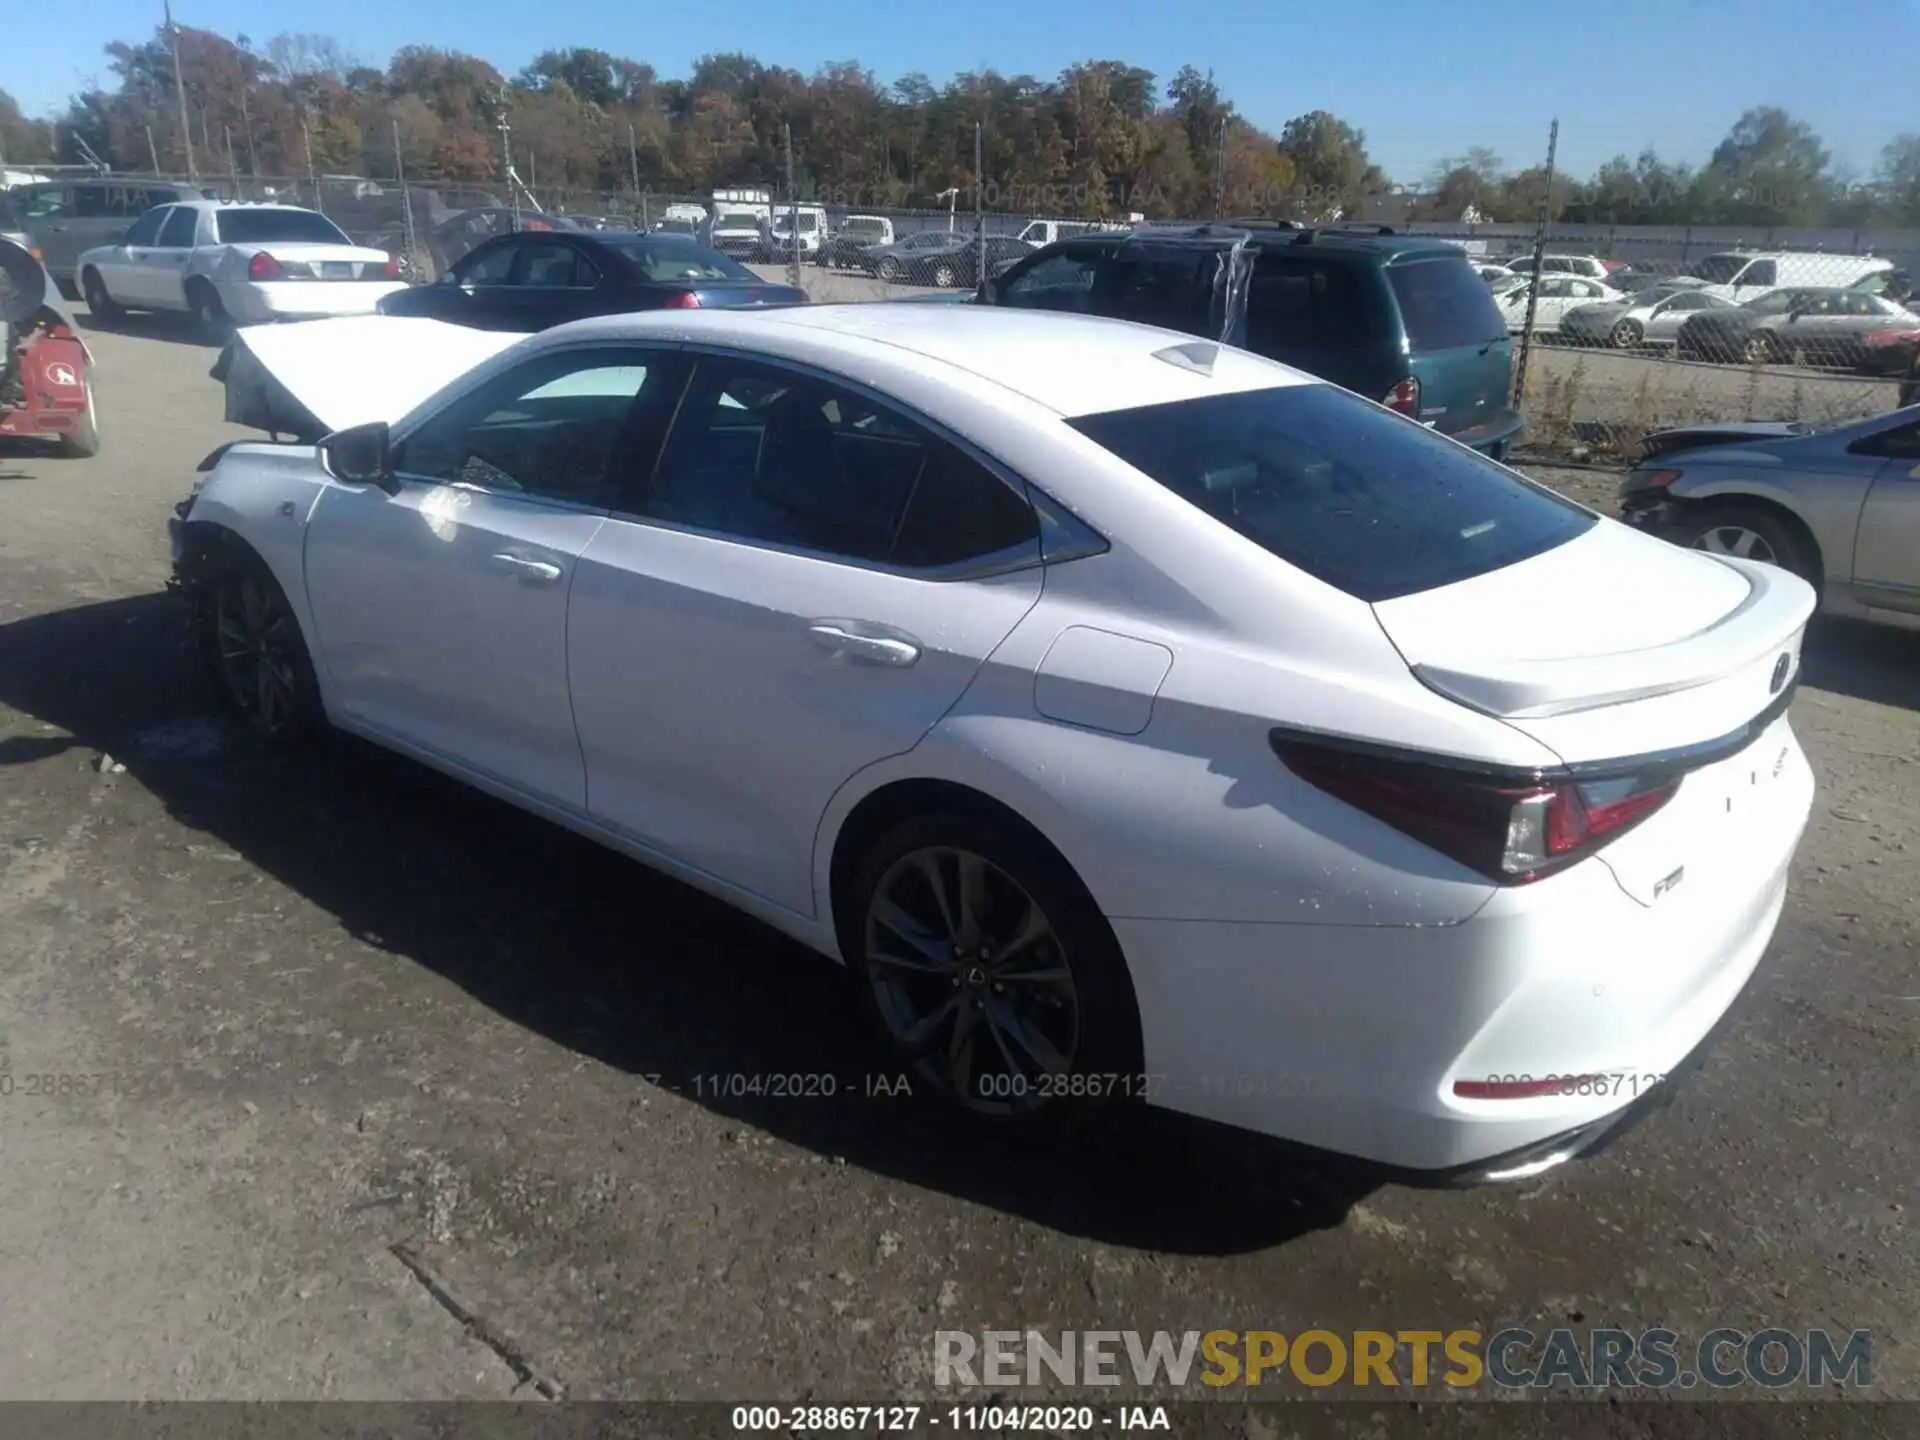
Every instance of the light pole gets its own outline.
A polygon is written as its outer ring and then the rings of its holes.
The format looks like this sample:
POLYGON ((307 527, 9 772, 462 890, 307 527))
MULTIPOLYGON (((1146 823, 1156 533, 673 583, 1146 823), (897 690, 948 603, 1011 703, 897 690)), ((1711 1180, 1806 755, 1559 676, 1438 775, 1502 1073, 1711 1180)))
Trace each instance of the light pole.
POLYGON ((949 234, 953 233, 955 226, 955 207, 959 190, 956 186, 941 192, 934 198, 946 201, 949 206, 949 234))

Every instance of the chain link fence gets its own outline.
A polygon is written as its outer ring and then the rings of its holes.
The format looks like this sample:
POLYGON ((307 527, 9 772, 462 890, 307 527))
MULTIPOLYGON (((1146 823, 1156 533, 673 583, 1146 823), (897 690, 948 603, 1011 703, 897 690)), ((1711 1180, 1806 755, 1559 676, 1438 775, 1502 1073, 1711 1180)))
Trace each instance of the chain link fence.
MULTIPOLYGON (((1528 354, 1520 397, 1531 449, 1632 460, 1648 432, 1675 425, 1752 420, 1837 422, 1894 408, 1920 360, 1919 232, 1589 226, 1445 225, 1415 222, 1395 228, 1457 244, 1480 269, 1508 332, 1528 354)), ((520 228, 616 228, 687 234, 777 279, 794 276, 816 301, 960 297, 1049 241, 1124 222, 1001 210, 973 211, 971 191, 948 191, 922 208, 822 204, 780 186, 708 195, 580 191, 320 176, 252 178, 229 175, 197 182, 226 198, 279 201, 318 207, 357 241, 388 250, 411 280, 430 283, 484 239, 520 228)))

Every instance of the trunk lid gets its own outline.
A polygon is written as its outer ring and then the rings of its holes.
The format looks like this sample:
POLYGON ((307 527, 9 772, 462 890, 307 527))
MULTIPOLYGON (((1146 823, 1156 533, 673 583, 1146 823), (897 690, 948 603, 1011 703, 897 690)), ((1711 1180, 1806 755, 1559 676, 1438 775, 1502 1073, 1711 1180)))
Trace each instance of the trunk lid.
POLYGON ((1629 897, 1652 907, 1682 882, 1695 896, 1754 891, 1759 877, 1738 874, 1749 844, 1803 823, 1804 766, 1784 716, 1798 681, 1802 638, 1817 601, 1809 584, 1774 566, 1683 550, 1607 520, 1575 541, 1513 566, 1451 586, 1374 605, 1381 624, 1423 683, 1466 706, 1496 716, 1543 744, 1570 766, 1603 776, 1628 772, 1680 778, 1679 792, 1662 809, 1597 854, 1629 897))
POLYGON ((1608 519, 1564 546, 1467 581, 1374 605, 1380 624, 1423 684, 1461 704, 1507 721, 1573 764, 1590 764, 1708 744, 1741 730, 1797 677, 1800 637, 1816 605, 1813 588, 1785 570, 1679 548, 1608 519))
POLYGON ((701 308, 748 308, 807 303, 809 298, 804 290, 789 285, 745 282, 706 282, 691 288, 701 308))

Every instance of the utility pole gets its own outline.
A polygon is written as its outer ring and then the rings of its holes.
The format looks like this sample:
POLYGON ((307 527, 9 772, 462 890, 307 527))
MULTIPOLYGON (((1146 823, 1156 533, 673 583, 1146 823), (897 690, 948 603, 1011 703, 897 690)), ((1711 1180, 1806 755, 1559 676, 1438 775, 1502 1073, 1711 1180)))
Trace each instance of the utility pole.
POLYGON ((152 125, 148 124, 145 128, 148 141, 153 174, 158 175, 163 173, 158 154, 152 125))
POLYGON ((306 161, 309 175, 309 180, 314 199, 314 209, 324 215, 324 202, 318 182, 313 153, 310 121, 303 115, 301 120, 306 161))
POLYGON ((1546 246, 1551 214, 1551 198, 1557 150, 1558 121, 1556 117, 1551 124, 1538 228, 1533 253, 1532 279, 1529 283, 1529 293, 1520 354, 1514 381, 1513 404, 1517 410, 1523 399, 1538 302, 1542 260, 1546 246))
POLYGON ((1215 193, 1213 218, 1217 221, 1223 217, 1226 185, 1226 149, 1228 121, 1223 115, 1217 127, 1215 193))
POLYGON ((399 125, 396 119, 391 122, 397 179, 400 185, 403 207, 409 278, 418 277, 420 270, 418 245, 410 194, 406 181, 399 125))
POLYGON ((257 180, 259 173, 257 150, 248 107, 248 88, 243 87, 240 96, 243 123, 250 160, 250 175, 257 180))
POLYGON ((786 182, 789 195, 789 238, 791 251, 789 265, 789 284, 798 289, 801 284, 801 257, 797 191, 795 183, 791 131, 791 125, 783 125, 784 139, 786 182))
POLYGON ((182 143, 184 148, 188 178, 192 182, 198 179, 192 143, 185 89, 179 51, 178 30, 171 15, 170 0, 163 0, 165 24, 168 35, 173 67, 182 143))
POLYGON ((637 154, 637 143, 634 125, 630 121, 628 125, 629 138, 630 175, 635 196, 638 203, 641 192, 637 154))
POLYGON ((229 162, 229 174, 234 200, 242 199, 238 182, 237 167, 230 126, 223 126, 225 145, 229 162))
POLYGON ((984 222, 984 153, 983 124, 976 120, 974 155, 976 181, 975 186, 976 252, 976 290, 983 288, 987 280, 987 255, 984 222))

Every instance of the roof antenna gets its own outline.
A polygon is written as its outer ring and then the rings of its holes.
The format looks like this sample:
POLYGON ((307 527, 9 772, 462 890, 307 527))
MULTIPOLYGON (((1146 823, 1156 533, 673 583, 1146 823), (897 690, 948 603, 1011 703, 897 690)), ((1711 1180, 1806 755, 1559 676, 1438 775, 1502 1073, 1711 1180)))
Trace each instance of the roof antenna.
POLYGON ((1153 357, 1162 361, 1203 376, 1211 377, 1221 348, 1217 343, 1197 341, 1166 348, 1152 353, 1153 357))

